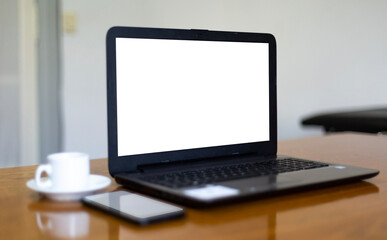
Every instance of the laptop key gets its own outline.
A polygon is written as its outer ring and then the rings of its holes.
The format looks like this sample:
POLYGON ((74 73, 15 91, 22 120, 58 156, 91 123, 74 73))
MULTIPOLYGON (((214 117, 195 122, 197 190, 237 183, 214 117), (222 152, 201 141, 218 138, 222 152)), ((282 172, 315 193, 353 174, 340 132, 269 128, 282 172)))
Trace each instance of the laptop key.
POLYGON ((289 158, 287 159, 282 159, 274 161, 273 160, 262 162, 247 163, 218 167, 213 167, 205 169, 192 170, 172 173, 149 175, 144 175, 138 178, 151 183, 174 188, 179 188, 219 182, 244 178, 264 176, 288 172, 298 171, 329 166, 328 164, 300 159, 289 158))

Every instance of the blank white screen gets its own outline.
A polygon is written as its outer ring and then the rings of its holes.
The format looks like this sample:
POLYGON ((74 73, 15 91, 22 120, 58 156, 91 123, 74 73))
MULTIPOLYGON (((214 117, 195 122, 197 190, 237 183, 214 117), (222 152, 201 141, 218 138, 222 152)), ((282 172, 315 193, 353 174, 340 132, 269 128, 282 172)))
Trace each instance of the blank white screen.
POLYGON ((117 87, 117 116, 118 156, 206 147, 253 142, 269 141, 269 85, 268 44, 262 43, 211 42, 205 41, 170 40, 138 39, 116 38, 117 87))

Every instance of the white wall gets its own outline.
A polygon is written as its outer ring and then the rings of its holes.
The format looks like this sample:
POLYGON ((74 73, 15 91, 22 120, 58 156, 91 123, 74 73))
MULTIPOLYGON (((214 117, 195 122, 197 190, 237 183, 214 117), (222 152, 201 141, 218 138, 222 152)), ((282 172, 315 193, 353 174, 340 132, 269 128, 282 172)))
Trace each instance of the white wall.
POLYGON ((89 1, 63 0, 63 12, 73 11, 76 15, 78 21, 76 33, 63 35, 63 72, 64 150, 69 151, 75 150, 89 152, 93 158, 107 157, 105 38, 106 31, 113 25, 180 28, 201 28, 205 29, 262 32, 270 32, 276 36, 278 47, 278 113, 279 139, 293 138, 321 134, 319 130, 304 129, 300 125, 300 120, 307 115, 323 111, 381 105, 387 105, 387 81, 383 81, 387 75, 387 1, 381 0, 366 1, 360 0, 318 0, 278 1, 240 0, 236 1, 218 0, 115 0, 109 1, 99 0, 89 1))
POLYGON ((0 38, 0 167, 12 167, 16 166, 37 164, 39 162, 38 153, 39 149, 38 124, 37 113, 38 115, 37 94, 36 61, 37 36, 35 0, 2 0, 0 3, 0 30, 2 34, 0 38))
POLYGON ((18 43, 20 38, 18 29, 19 23, 19 16, 18 1, 7 0, 5 1, 0 1, 0 29, 2 33, 7 33, 0 37, 0 167, 11 167, 14 163, 18 164, 20 156, 20 147, 18 143, 20 140, 20 132, 19 128, 20 122, 20 114, 19 110, 20 100, 20 83, 19 60, 19 48, 18 43))

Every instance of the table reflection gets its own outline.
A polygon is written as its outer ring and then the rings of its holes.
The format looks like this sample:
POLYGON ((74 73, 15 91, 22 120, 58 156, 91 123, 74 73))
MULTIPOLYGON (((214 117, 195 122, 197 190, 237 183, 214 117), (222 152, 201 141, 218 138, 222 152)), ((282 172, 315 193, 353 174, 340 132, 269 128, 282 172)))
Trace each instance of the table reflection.
POLYGON ((90 219, 88 213, 84 211, 72 211, 68 212, 36 212, 36 221, 39 228, 41 232, 47 235, 60 238, 80 238, 88 236, 90 227, 89 226, 90 219))
MULTIPOLYGON (((277 233, 277 224, 286 221, 281 225, 287 225, 287 212, 296 217, 304 212, 307 207, 310 214, 314 214, 322 208, 330 209, 331 204, 345 203, 342 199, 360 199, 370 194, 376 194, 380 191, 375 185, 366 182, 351 183, 351 187, 341 186, 274 197, 226 205, 219 207, 203 209, 186 208, 187 214, 186 218, 149 225, 142 227, 99 211, 85 207, 80 203, 66 203, 54 202, 43 199, 32 202, 28 207, 36 221, 36 226, 41 235, 40 239, 44 238, 71 239, 105 239, 109 240, 138 239, 182 239, 191 235, 198 239, 237 239, 246 236, 257 239, 265 239, 272 240, 280 238, 277 233)), ((123 190, 121 187, 115 190, 123 190)))

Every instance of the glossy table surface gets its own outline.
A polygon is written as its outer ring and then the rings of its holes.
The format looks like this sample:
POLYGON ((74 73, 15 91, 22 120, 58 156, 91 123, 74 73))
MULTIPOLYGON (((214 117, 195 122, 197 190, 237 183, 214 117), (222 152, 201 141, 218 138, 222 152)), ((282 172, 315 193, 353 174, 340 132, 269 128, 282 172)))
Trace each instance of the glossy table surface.
MULTIPOLYGON (((207 209, 198 209, 186 208, 187 216, 182 219, 141 227, 83 206, 78 202, 67 203, 50 201, 26 187, 26 182, 33 177, 36 166, 21 167, 0 169, 0 239, 143 239, 277 239, 387 239, 387 136, 347 133, 318 137, 284 141, 279 142, 279 154, 371 168, 380 170, 380 174, 372 179, 348 184, 273 197, 207 209)), ((107 159, 91 160, 91 173, 108 176, 107 159)), ((104 192, 120 188, 114 181, 104 192)))

